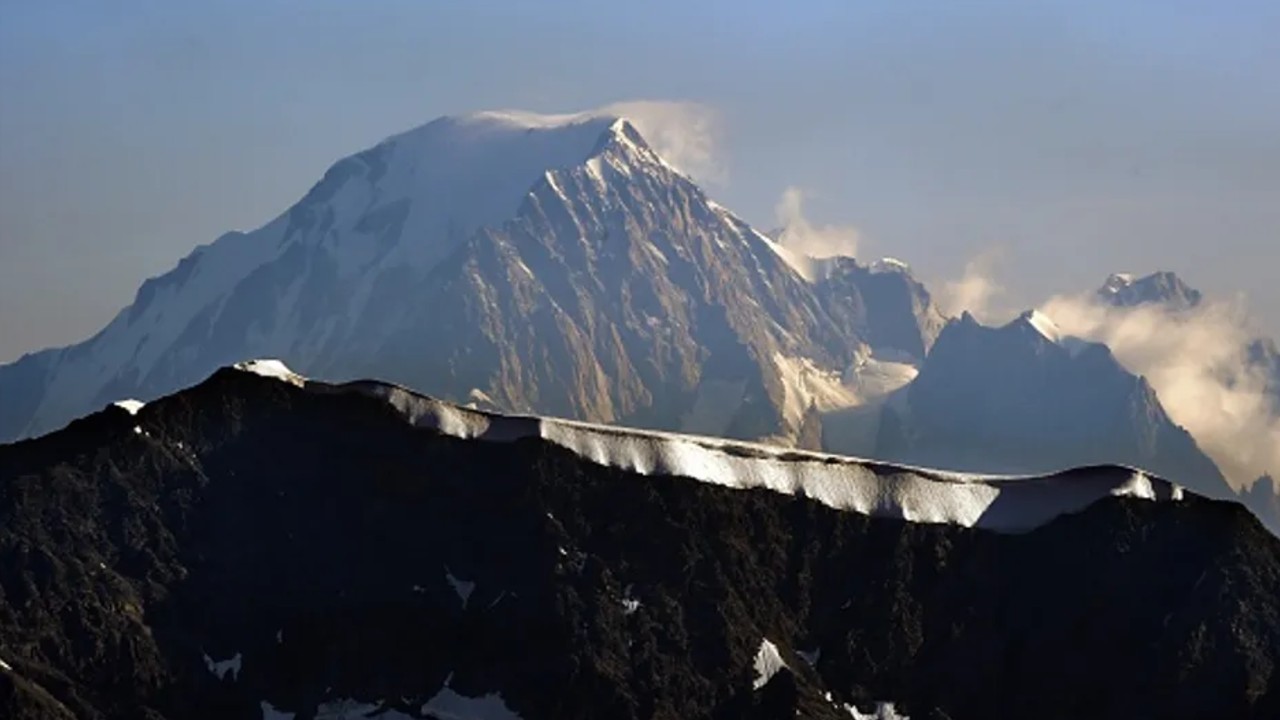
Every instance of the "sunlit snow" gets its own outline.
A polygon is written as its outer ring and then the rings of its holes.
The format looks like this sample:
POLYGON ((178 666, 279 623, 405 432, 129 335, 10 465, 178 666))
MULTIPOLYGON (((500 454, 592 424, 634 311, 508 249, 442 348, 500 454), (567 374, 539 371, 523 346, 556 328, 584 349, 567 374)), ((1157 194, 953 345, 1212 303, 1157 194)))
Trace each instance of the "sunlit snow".
POLYGON ((505 442, 536 436, 567 449, 594 463, 647 475, 681 476, 733 488, 764 488, 788 494, 799 493, 833 508, 918 522, 951 523, 1014 533, 1029 530, 1065 513, 1076 512, 1104 497, 1120 495, 1152 500, 1177 500, 1181 491, 1166 481, 1148 478, 1139 471, 1113 465, 1046 476, 990 476, 932 471, 760 444, 655 431, 627 429, 557 419, 500 415, 463 408, 382 383, 362 382, 343 386, 384 399, 415 425, 458 437, 505 442))
POLYGON ((114 406, 124 409, 132 415, 136 415, 141 408, 145 406, 145 403, 134 399, 124 399, 113 403, 114 406))
POLYGON ((755 678, 753 682, 753 690, 758 690, 765 686, 774 675, 787 666, 779 654, 776 646, 766 638, 762 640, 754 660, 753 667, 755 671, 755 678))
POLYGON ((277 359, 258 359, 235 364, 235 369, 282 381, 299 386, 305 385, 305 378, 289 369, 283 362, 277 359))
POLYGON ((1033 328, 1047 339, 1055 343, 1061 342, 1063 338, 1063 333, 1054 321, 1042 312, 1038 310, 1032 310, 1023 314, 1022 318, 1033 328))

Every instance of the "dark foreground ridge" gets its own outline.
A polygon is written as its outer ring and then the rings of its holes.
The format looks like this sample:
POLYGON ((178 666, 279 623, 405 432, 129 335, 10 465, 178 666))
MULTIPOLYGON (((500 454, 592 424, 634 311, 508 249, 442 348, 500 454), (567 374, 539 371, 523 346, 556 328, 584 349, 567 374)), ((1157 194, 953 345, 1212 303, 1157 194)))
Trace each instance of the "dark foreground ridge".
POLYGON ((198 386, 130 413, 114 406, 40 439, 0 447, 0 714, 9 718, 426 718, 492 720, 570 718, 845 718, 871 714, 879 701, 912 718, 1280 718, 1280 543, 1239 505, 1189 496, 1178 503, 1109 498, 1021 535, 887 519, 836 510, 804 497, 633 473, 596 465, 537 437, 502 444, 463 440, 408 425, 387 403, 363 394, 314 392, 248 373, 225 370, 198 386))

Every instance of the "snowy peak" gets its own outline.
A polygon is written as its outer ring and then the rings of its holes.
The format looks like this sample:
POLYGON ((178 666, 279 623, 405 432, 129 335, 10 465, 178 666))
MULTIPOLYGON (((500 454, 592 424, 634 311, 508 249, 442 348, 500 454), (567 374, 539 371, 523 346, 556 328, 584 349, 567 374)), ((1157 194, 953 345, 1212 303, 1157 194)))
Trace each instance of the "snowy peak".
POLYGON ((908 263, 892 257, 884 257, 879 260, 872 262, 869 268, 871 272, 884 273, 890 273, 888 272, 910 274, 910 267, 908 263))
POLYGON ((1044 338, 1056 344, 1060 344, 1064 338, 1062 331, 1054 321, 1041 311, 1032 309, 1023 313, 1014 322, 1031 329, 1044 338))
POLYGON ((1134 276, 1129 273, 1114 273, 1107 278, 1099 292, 1118 293, 1131 286, 1134 281, 1134 276))
POLYGON ((1131 274, 1117 273, 1109 276, 1097 293, 1098 298, 1107 304, 1117 307, 1134 307, 1144 305, 1158 305, 1170 310, 1182 311, 1197 307, 1202 299, 1202 294, 1185 283, 1177 274, 1167 271, 1160 271, 1138 278, 1131 274))

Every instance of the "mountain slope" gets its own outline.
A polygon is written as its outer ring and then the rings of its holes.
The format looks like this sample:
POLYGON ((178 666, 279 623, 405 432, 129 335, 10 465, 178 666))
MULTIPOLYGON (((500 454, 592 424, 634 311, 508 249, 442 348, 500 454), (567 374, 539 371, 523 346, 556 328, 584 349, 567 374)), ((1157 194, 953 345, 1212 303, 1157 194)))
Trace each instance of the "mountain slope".
POLYGON ((928 290, 912 276, 907 266, 895 260, 887 259, 864 265, 849 257, 834 257, 815 261, 817 275, 816 290, 832 317, 850 327, 866 327, 867 343, 889 356, 895 355, 915 363, 923 361, 947 320, 933 302, 928 290), (850 299, 863 299, 862 307, 849 304, 850 299))
MULTIPOLYGON (((257 365, 276 379, 228 369, 188 391, 133 410, 112 407, 46 437, 0 448, 0 700, 13 717, 273 718, 378 714, 386 718, 840 718, 883 701, 914 718, 1272 717, 1279 708, 1280 544, 1236 505, 1187 497, 1154 501, 1101 494, 1084 508, 1013 534, 837 510, 806 492, 741 489, 591 461, 632 457, 633 440, 675 449, 688 440, 529 418, 497 418, 373 383, 336 387, 307 383, 271 365, 257 365)), ((807 462, 808 455, 728 444, 741 467, 807 462)), ((845 460, 830 471, 894 487, 913 473, 845 460)), ((1066 488, 1130 472, 1101 468, 1063 476, 1027 491, 1066 488)), ((733 485, 715 464, 691 466, 733 485)))
POLYGON ((120 397, 148 399, 176 390, 241 357, 278 356, 311 375, 339 379, 378 375, 454 399, 483 398, 509 409, 813 445, 821 434, 809 385, 857 366, 870 347, 892 348, 915 362, 931 342, 938 320, 925 292, 908 277, 862 273, 816 287, 794 272, 770 241, 717 204, 649 148, 628 121, 617 117, 483 113, 439 119, 339 162, 290 210, 256 232, 228 234, 184 258, 172 272, 143 284, 133 304, 97 335, 82 344, 30 356, 0 371, 0 439, 38 435, 120 397))
POLYGON ((1191 435, 1170 420, 1148 382, 1126 371, 1104 346, 1061 336, 1051 319, 1032 311, 999 329, 982 326, 969 313, 946 326, 915 380, 903 390, 901 399, 886 408, 879 439, 878 457, 927 466, 991 472, 1048 472, 1081 464, 1120 463, 1166 476, 1212 498, 1235 497, 1212 461, 1200 451, 1191 435))

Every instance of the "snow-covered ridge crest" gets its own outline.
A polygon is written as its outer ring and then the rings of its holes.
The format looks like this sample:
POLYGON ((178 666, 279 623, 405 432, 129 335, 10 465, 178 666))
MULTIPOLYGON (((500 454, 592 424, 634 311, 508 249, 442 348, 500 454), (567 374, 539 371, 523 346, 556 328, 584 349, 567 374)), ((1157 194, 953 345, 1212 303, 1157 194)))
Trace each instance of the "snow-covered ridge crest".
POLYGON ((300 387, 306 385, 306 378, 294 372, 278 359, 257 359, 234 364, 233 369, 279 380, 300 387))
POLYGON ((1040 334, 1052 342, 1056 343, 1060 343, 1064 337, 1063 333, 1056 323, 1047 315, 1039 310, 1030 310, 1022 314, 1020 319, 1036 330, 1040 334))
MULTIPOLYGON (((301 381, 302 388, 324 392, 356 392, 385 401, 412 425, 455 437, 490 442, 512 442, 526 438, 541 438, 596 464, 646 475, 677 476, 737 489, 763 489, 807 497, 836 509, 915 522, 954 524, 1003 532, 1025 532, 1107 497, 1122 496, 1158 501, 1181 500, 1181 487, 1130 468, 1104 466, 1071 470, 1048 476, 985 476, 925 470, 827 454, 708 437, 614 427, 552 418, 504 415, 467 408, 415 393, 403 387, 374 381, 361 381, 339 385, 301 381)), ((262 367, 261 363, 243 363, 236 368, 262 367)))

